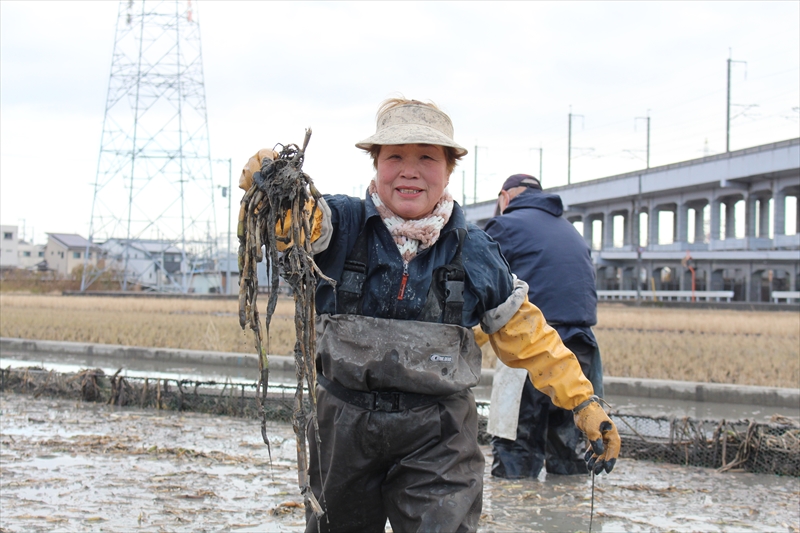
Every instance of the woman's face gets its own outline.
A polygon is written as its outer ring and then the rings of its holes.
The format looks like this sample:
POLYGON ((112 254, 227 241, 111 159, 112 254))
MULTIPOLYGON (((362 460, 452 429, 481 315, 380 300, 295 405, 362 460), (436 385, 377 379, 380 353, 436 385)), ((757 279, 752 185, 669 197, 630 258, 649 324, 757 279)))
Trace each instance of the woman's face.
POLYGON ((377 159, 377 172, 376 189, 381 200, 392 212, 405 219, 418 219, 430 214, 440 199, 449 182, 444 148, 438 145, 416 144, 382 146, 377 159))

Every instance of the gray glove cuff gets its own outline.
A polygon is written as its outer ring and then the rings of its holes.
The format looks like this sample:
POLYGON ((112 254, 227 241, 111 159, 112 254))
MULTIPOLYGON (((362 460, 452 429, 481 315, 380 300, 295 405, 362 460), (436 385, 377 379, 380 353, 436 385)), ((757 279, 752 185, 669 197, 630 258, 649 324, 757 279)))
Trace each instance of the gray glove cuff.
POLYGON ((587 407, 592 403, 599 403, 599 397, 595 395, 591 395, 589 399, 583 402, 576 407, 572 410, 573 414, 578 414, 582 410, 587 407))

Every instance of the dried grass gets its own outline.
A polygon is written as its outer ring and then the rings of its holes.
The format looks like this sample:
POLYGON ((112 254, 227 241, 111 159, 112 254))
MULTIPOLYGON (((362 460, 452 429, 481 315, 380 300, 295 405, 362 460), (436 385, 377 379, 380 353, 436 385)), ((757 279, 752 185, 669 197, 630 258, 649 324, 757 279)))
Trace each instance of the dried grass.
POLYGON ((797 388, 800 384, 800 315, 795 312, 776 312, 733 310, 709 310, 643 307, 639 308, 616 305, 601 305, 598 310, 598 325, 594 330, 600 344, 605 374, 612 376, 697 381, 797 388))
MULTIPOLYGON (((600 343, 605 374, 610 376, 667 379, 787 387, 800 387, 800 314, 791 312, 704 310, 642 307, 636 308, 613 304, 602 304, 598 310, 598 325, 594 330, 600 343)), ((200 300, 180 298, 125 298, 19 294, 2 293, 0 297, 0 336, 39 339, 249 353, 254 353, 252 332, 239 329, 236 300, 200 300)), ((294 343, 293 301, 281 298, 272 322, 267 351, 280 355, 291 355, 294 343)), ((484 366, 492 366, 491 349, 485 350, 484 366)), ((262 297, 260 303, 262 311, 267 299, 262 297)))
MULTIPOLYGON (((65 341, 232 352, 254 353, 252 332, 241 330, 238 323, 238 303, 234 300, 198 300, 181 298, 86 297, 0 293, 0 336, 65 341)), ((293 302, 284 298, 279 303, 272 325, 268 352, 279 355, 291 355, 294 343, 293 302)), ((261 308, 266 304, 266 297, 259 301, 261 308)))

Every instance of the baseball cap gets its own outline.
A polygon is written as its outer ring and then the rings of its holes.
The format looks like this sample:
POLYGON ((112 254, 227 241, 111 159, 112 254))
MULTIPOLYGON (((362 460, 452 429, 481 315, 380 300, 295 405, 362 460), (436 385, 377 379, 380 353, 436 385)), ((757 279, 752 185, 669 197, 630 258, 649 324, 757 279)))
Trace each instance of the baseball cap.
POLYGON ((517 187, 527 187, 542 190, 541 185, 538 179, 532 176, 525 174, 515 174, 506 179, 501 189, 505 191, 517 187))

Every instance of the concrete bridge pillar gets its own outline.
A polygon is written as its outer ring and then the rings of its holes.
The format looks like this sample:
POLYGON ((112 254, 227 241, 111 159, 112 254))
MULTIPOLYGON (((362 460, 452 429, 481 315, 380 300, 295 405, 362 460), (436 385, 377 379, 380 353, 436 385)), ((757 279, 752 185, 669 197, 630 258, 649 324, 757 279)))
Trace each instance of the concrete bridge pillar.
POLYGON ((593 249, 593 220, 591 216, 583 216, 583 235, 586 242, 590 249, 593 249))
POLYGON ((704 213, 705 205, 701 206, 696 206, 694 213, 694 243, 703 243, 705 240, 705 229, 704 222, 705 224, 704 213))
POLYGON ((758 197, 749 195, 745 199, 745 237, 756 237, 756 205, 758 201, 758 197))
POLYGON ((735 208, 734 208, 736 201, 734 200, 728 200, 724 202, 725 208, 725 239, 730 239, 735 238, 735 227, 736 223, 735 214, 735 208))
POLYGON ((650 209, 648 221, 648 247, 659 244, 659 212, 658 208, 654 207, 650 209))
POLYGON ((722 202, 718 199, 714 198, 710 203, 710 237, 711 241, 720 239, 720 234, 721 208, 722 202))
POLYGON ((760 197, 758 200, 758 237, 764 238, 768 238, 769 236, 770 210, 768 197, 760 197))
POLYGON ((614 217, 614 213, 606 212, 602 216, 602 238, 601 249, 610 249, 614 247, 614 226, 613 221, 614 217))
POLYGON ((632 219, 633 215, 631 211, 623 212, 623 245, 628 246, 632 244, 631 239, 631 231, 632 219))
POLYGON ((631 267, 627 268, 622 268, 622 276, 620 282, 620 289, 625 290, 633 290, 636 288, 635 283, 635 267, 631 267))
POLYGON ((697 269, 697 290, 710 291, 709 286, 711 279, 711 264, 707 264, 701 268, 697 269))
POLYGON ((711 274, 709 286, 708 290, 724 290, 724 286, 723 269, 716 269, 714 270, 710 270, 711 274))

